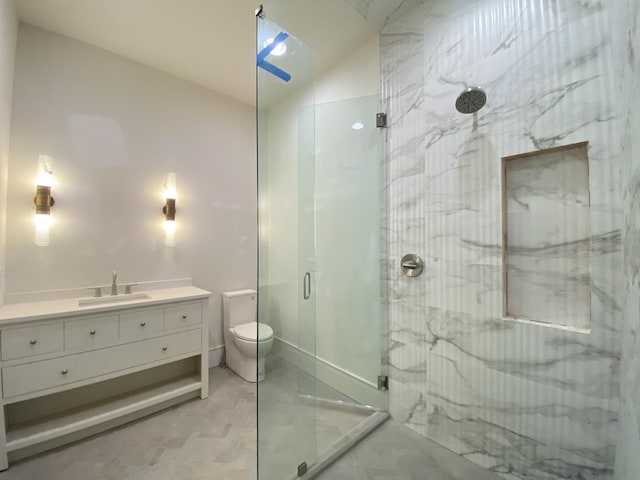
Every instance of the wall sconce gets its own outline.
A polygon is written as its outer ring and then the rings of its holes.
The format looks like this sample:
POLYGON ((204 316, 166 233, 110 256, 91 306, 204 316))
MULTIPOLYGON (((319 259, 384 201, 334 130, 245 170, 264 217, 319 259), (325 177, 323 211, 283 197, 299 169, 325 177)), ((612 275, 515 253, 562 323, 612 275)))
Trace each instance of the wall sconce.
POLYGON ((36 179, 36 194, 34 198, 35 210, 35 244, 38 246, 49 246, 49 236, 51 221, 50 209, 55 203, 54 199, 51 195, 51 189, 53 182, 52 157, 45 155, 40 155, 38 161, 38 171, 36 179))
POLYGON ((176 181, 176 174, 172 172, 167 174, 163 187, 164 187, 164 192, 165 204, 162 210, 165 217, 164 225, 165 235, 165 245, 170 246, 176 246, 176 239, 175 235, 176 227, 175 217, 176 213, 176 200, 177 196, 176 181))

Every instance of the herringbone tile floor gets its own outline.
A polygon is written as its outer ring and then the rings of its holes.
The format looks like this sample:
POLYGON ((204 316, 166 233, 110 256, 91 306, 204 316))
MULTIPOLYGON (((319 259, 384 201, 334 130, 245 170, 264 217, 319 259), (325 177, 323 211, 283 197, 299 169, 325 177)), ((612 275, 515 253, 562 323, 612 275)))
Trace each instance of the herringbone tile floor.
MULTIPOLYGON (((216 368, 210 370, 210 397, 204 401, 194 400, 99 435, 12 465, 9 470, 0 474, 0 480, 256 480, 257 441, 256 386, 242 380, 229 370, 216 368)), ((284 362, 274 362, 260 391, 261 480, 287 480, 301 459, 313 461, 313 456, 332 444, 364 418, 362 413, 316 405, 300 396, 301 376, 296 368, 284 362)), ((398 424, 388 421, 320 476, 324 480, 497 480, 494 475, 398 424)), ((320 397, 340 400, 340 394, 318 383, 308 389, 320 397)), ((310 380, 302 378, 303 386, 310 380)))
POLYGON ((256 386, 244 381, 228 370, 213 367, 210 371, 210 397, 203 401, 194 400, 99 435, 12 465, 10 469, 0 475, 0 480, 251 480, 256 478, 257 423, 256 418, 256 386))
MULTIPOLYGON (((246 382, 227 369, 213 367, 210 371, 210 396, 205 400, 193 400, 107 432, 11 465, 10 469, 0 474, 1 480, 256 480, 257 432, 256 385, 246 382)), ((362 413, 325 408, 316 409, 316 405, 300 396, 301 373, 293 365, 277 360, 269 364, 269 375, 261 385, 261 435, 265 449, 262 458, 263 478, 283 480, 289 477, 301 459, 311 460, 309 449, 326 448, 364 418, 362 413)), ((304 376, 304 381, 314 383, 309 392, 340 399, 339 393, 304 376)))

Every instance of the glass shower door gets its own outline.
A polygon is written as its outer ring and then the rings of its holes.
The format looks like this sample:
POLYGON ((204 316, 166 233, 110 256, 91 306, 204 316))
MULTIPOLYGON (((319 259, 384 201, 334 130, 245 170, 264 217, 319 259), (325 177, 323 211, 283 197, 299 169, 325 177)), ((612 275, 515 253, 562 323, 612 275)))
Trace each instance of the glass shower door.
POLYGON ((316 154, 315 165, 316 254, 318 258, 317 279, 317 356, 319 364, 318 378, 341 393, 337 399, 344 400, 344 396, 349 397, 351 403, 372 406, 382 410, 387 410, 387 393, 377 389, 378 376, 385 375, 383 360, 386 331, 386 317, 382 302, 384 295, 380 261, 384 258, 385 237, 381 222, 384 214, 383 189, 383 147, 385 130, 376 127, 376 116, 381 110, 377 95, 315 105, 316 154), (348 375, 340 382, 335 370, 321 365, 333 365, 348 375))
POLYGON ((261 480, 282 480, 295 477, 313 464, 316 458, 316 399, 315 276, 314 146, 314 95, 313 88, 314 52, 271 20, 258 16, 257 21, 257 99, 258 187, 259 217, 258 322, 268 324, 274 331, 273 344, 268 351, 257 352, 265 357, 265 378, 258 386, 258 475, 261 480))

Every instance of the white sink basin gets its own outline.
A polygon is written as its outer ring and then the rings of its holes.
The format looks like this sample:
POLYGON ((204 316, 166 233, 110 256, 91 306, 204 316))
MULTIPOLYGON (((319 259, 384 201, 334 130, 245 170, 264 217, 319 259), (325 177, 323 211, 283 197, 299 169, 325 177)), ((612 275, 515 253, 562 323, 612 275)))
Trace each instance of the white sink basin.
POLYGON ((99 297, 85 298, 78 300, 78 306, 85 306, 106 304, 119 303, 126 303, 126 302, 139 300, 151 298, 148 293, 142 292, 137 293, 127 294, 120 294, 116 296, 109 296, 99 297))

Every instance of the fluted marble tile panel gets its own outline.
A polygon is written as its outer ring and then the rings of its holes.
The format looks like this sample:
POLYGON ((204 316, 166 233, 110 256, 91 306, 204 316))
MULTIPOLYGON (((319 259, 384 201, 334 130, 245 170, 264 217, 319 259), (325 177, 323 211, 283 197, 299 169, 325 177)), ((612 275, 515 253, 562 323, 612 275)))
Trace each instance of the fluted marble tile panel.
POLYGON ((640 93, 638 95, 640 66, 638 55, 640 48, 640 4, 633 0, 622 0, 615 3, 614 23, 619 29, 619 34, 614 37, 621 55, 617 57, 618 86, 616 93, 620 102, 623 158, 624 198, 625 211, 624 220, 624 292, 623 321, 624 325, 622 351, 620 429, 616 452, 616 480, 634 480, 640 477, 640 393, 640 176, 640 138, 638 134, 640 127, 640 93))
POLYGON ((509 480, 612 479, 618 415, 622 287, 622 196, 620 191, 622 154, 614 90, 616 74, 610 27, 612 2, 603 0, 500 1, 496 0, 433 0, 387 22, 381 40, 383 89, 390 119, 387 194, 389 214, 388 253, 389 348, 385 358, 390 372, 390 409, 395 419, 509 480), (591 229, 582 251, 589 256, 591 332, 502 320, 502 257, 501 158, 506 156, 589 140, 589 208, 581 221, 591 229), (480 84, 488 94, 487 105, 476 115, 461 115, 453 106, 462 88, 480 84), (411 280, 399 273, 398 260, 404 253, 417 253, 425 259, 424 274, 411 280))
POLYGON ((404 12, 409 11, 417 5, 421 4, 425 0, 344 0, 350 5, 367 20, 379 28, 383 28, 387 24, 395 18, 401 16, 404 12))

